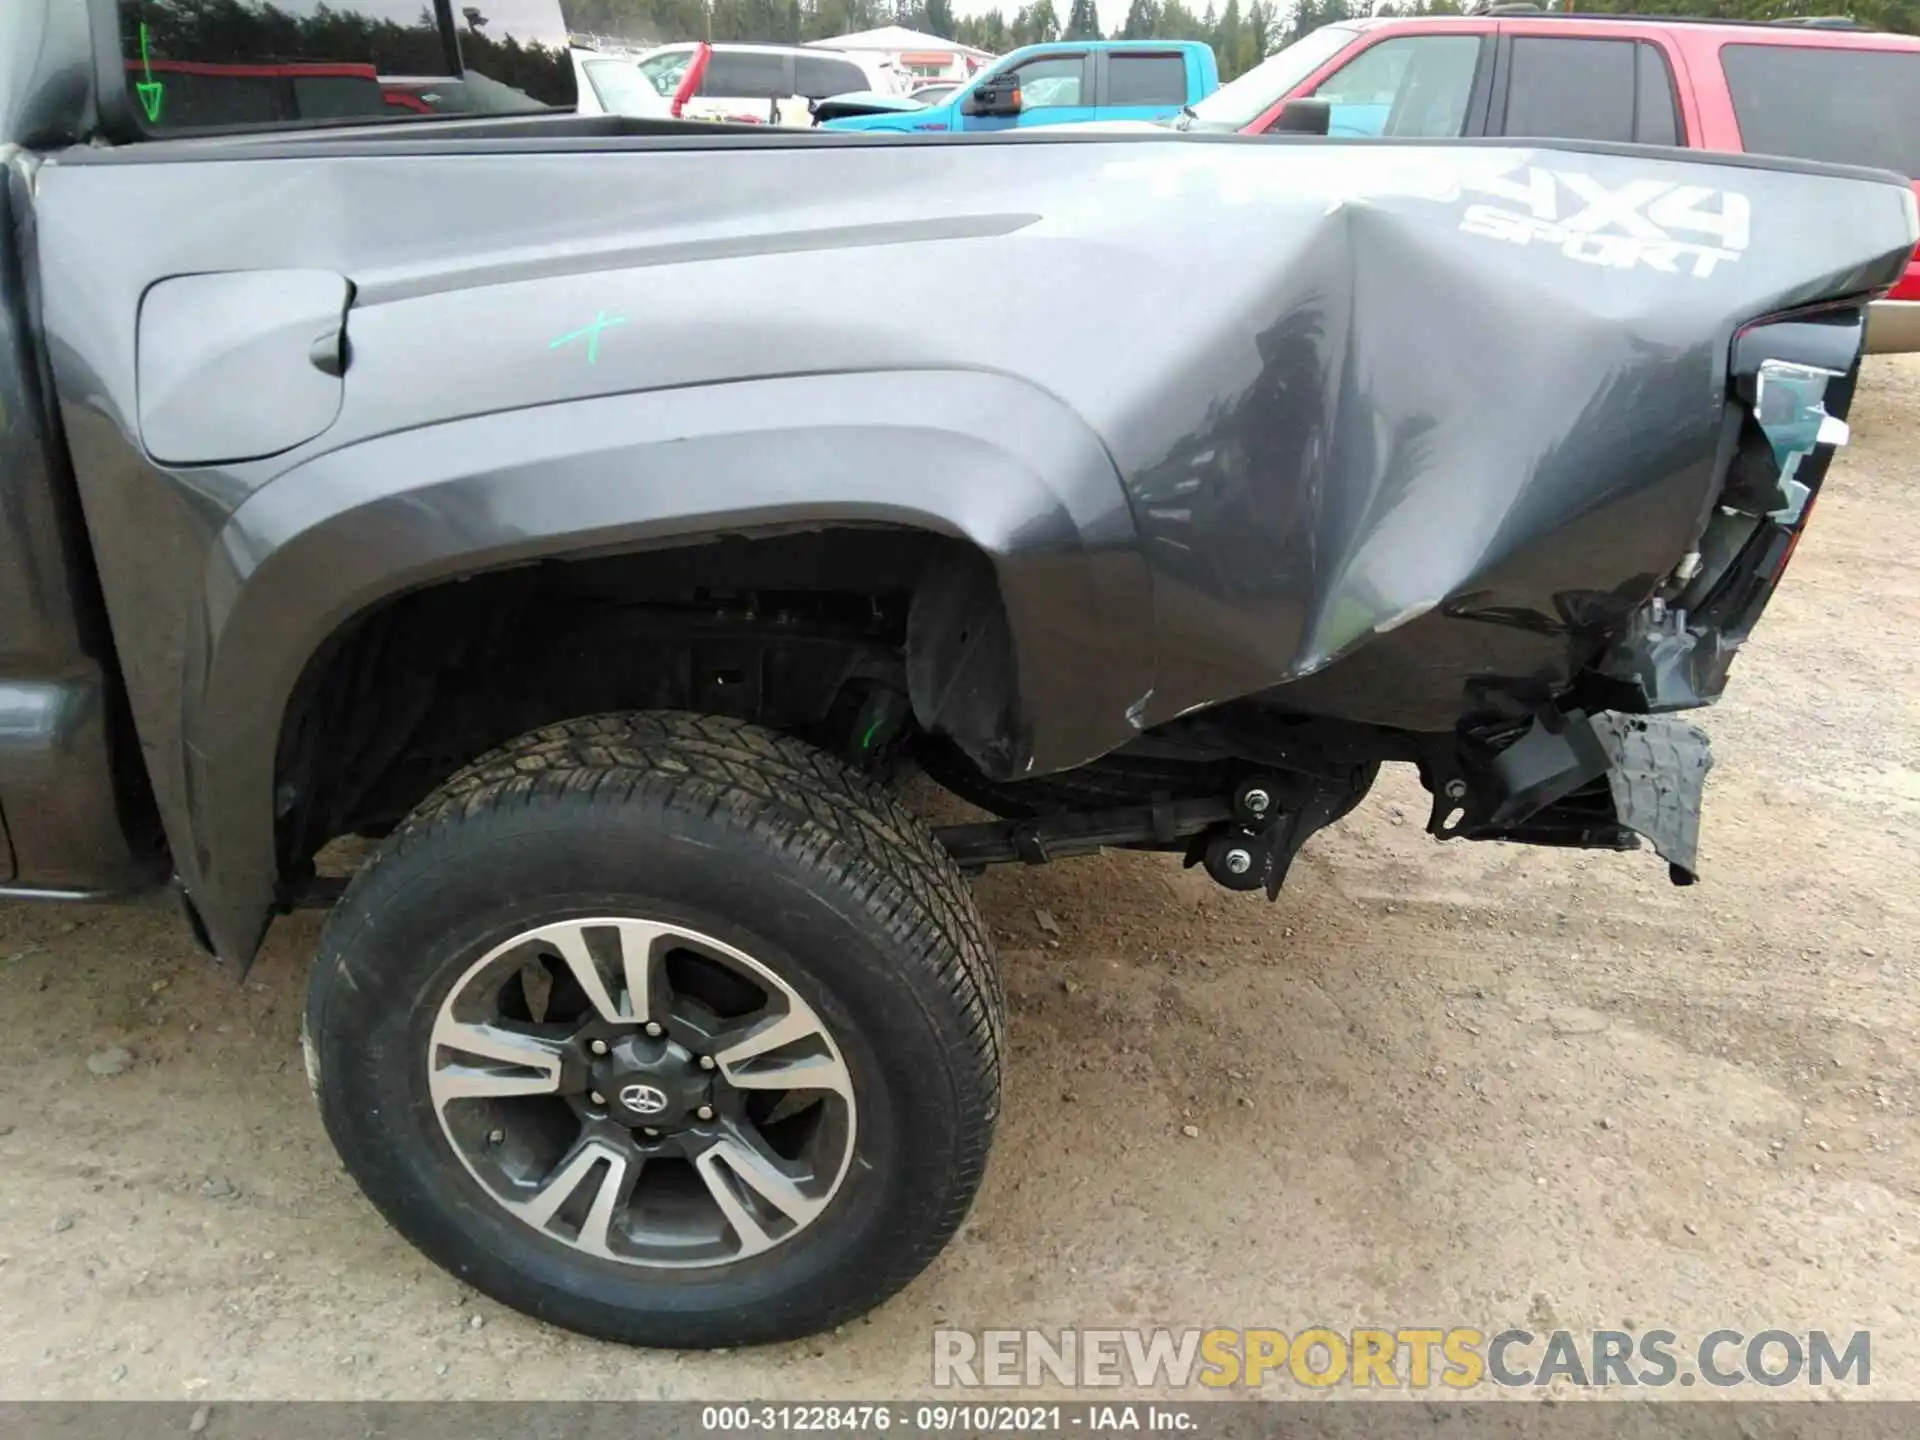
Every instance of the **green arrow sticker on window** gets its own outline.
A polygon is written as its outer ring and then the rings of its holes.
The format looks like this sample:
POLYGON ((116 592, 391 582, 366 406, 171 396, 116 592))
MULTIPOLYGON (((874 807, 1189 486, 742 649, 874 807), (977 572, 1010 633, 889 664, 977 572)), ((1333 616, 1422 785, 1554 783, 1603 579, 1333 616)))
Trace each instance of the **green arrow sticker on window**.
POLYGON ((141 23, 140 28, 141 59, 143 70, 143 79, 135 84, 136 92, 149 123, 158 123, 164 99, 164 82, 154 82, 149 54, 149 37, 147 24, 141 23))

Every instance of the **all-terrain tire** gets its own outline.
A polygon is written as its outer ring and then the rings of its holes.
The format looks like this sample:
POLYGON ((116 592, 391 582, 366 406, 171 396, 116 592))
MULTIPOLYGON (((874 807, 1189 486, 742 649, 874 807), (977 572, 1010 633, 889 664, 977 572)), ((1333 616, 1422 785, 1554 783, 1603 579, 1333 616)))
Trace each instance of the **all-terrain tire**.
POLYGON ((566 1328, 626 1343, 691 1348, 771 1342, 810 1334, 868 1311, 928 1265, 962 1221, 981 1179, 999 1104, 1003 1001, 986 932, 963 879, 930 832, 885 791, 818 749, 745 723, 680 713, 640 712, 572 720, 519 738, 456 774, 397 827, 354 879, 328 921, 309 990, 304 1032, 310 1073, 328 1133, 367 1197, 402 1234, 447 1270, 505 1304, 566 1328), (588 1255, 504 1209, 459 1154, 428 1089, 436 1014, 478 960, 529 927, 623 914, 685 927, 759 959, 819 1016, 843 1053, 860 1114, 850 1162, 823 1213, 789 1240, 749 1257, 693 1269, 657 1268, 588 1255))

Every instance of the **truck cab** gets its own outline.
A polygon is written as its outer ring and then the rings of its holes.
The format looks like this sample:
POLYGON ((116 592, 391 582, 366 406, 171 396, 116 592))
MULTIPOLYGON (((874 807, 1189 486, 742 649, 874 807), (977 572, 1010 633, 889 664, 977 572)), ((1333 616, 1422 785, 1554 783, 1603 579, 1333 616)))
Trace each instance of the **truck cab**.
POLYGON ((1144 41, 1073 41, 1035 45, 1016 50, 982 71, 943 104, 928 108, 849 116, 824 121, 823 129, 898 132, 982 132, 1100 120, 1146 121, 1176 114, 1216 91, 1220 82, 1212 47, 1202 42, 1144 41))

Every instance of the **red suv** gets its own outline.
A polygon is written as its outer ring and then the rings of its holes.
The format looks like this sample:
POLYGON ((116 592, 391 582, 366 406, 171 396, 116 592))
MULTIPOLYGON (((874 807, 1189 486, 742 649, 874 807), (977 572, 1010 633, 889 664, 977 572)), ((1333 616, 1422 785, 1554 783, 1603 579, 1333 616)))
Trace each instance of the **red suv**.
MULTIPOLYGON (((1920 178, 1920 38, 1877 32, 1829 19, 1765 22, 1682 21, 1632 16, 1562 14, 1503 4, 1479 16, 1354 20, 1319 28, 1197 104, 1171 124, 1181 128, 1262 133, 1276 128, 1286 101, 1311 97, 1329 103, 1329 135, 1411 137, 1510 136, 1676 145, 1872 166, 1920 178)), ((1876 351, 1920 351, 1920 267, 1917 261, 1887 299, 1873 307, 1867 348, 1876 351)))

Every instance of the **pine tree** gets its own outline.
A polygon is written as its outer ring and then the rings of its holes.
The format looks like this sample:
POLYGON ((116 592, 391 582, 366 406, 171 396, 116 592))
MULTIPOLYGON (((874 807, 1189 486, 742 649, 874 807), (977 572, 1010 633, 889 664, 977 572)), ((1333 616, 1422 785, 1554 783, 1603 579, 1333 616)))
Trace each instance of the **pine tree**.
POLYGON ((1247 25, 1248 34, 1254 45, 1252 63, 1256 64, 1275 48, 1276 32, 1276 15, 1266 0, 1254 0, 1248 12, 1247 25))
POLYGON ((1155 0, 1132 0, 1122 27, 1118 33, 1118 38, 1132 40, 1155 38, 1158 34, 1157 27, 1160 21, 1159 7, 1155 0))
POLYGON ((1181 40, 1211 40, 1210 27, 1204 26, 1194 12, 1188 9, 1182 0, 1156 0, 1154 24, 1150 38, 1181 40))
POLYGON ((1239 0, 1227 0, 1227 4, 1210 39, 1223 77, 1228 78, 1237 74, 1236 66, 1239 54, 1243 25, 1239 0))
POLYGON ((1060 38, 1060 23, 1052 0, 1034 0, 1021 10, 1015 22, 1013 38, 1016 46, 1050 42, 1060 38))
POLYGON ((1067 25, 1062 38, 1070 40, 1092 39, 1099 38, 1098 16, 1095 0, 1072 0, 1067 25))
POLYGON ((926 0, 924 11, 924 24, 928 32, 947 39, 955 39, 956 25, 951 0, 926 0))

